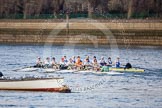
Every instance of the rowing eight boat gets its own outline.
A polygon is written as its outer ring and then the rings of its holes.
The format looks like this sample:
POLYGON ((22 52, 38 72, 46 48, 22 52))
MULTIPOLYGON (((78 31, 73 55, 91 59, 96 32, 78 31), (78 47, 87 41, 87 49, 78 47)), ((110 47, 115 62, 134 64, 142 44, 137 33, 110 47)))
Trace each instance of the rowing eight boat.
POLYGON ((92 73, 109 73, 113 71, 114 72, 144 72, 144 69, 132 68, 128 69, 120 68, 111 67, 109 68, 110 72, 96 72, 92 70, 84 71, 86 70, 78 70, 80 71, 76 70, 56 70, 52 68, 39 68, 27 67, 29 68, 24 68, 19 70, 19 71, 24 72, 31 72, 35 71, 42 72, 61 72, 59 73, 67 72, 72 73, 76 72, 85 73, 85 72, 92 73))

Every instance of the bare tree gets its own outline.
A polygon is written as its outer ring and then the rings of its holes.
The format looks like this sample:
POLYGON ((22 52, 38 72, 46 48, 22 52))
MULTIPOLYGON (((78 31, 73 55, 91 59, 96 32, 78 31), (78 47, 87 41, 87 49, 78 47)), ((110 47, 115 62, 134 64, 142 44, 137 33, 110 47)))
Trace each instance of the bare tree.
POLYGON ((115 12, 118 14, 122 14, 127 12, 127 17, 128 19, 134 17, 135 13, 136 15, 140 15, 149 16, 149 13, 152 13, 157 15, 153 17, 155 17, 159 18, 162 14, 162 0, 0 0, 0 16, 6 18, 8 17, 9 18, 12 16, 17 16, 15 15, 19 14, 23 15, 24 20, 28 16, 34 16, 38 17, 42 14, 47 14, 54 15, 57 19, 57 15, 61 12, 62 13, 66 11, 69 8, 72 13, 84 13, 88 14, 88 18, 92 18, 93 14, 95 13, 99 14, 115 12))
POLYGON ((37 0, 35 8, 36 8, 35 12, 36 10, 36 16, 39 17, 41 13, 43 6, 44 0, 37 0))
POLYGON ((160 0, 154 0, 155 7, 156 13, 156 17, 160 17, 160 15, 162 12, 161 13, 162 9, 162 1, 160 0))
POLYGON ((92 14, 94 13, 95 8, 99 5, 100 1, 101 0, 89 0, 87 1, 88 5, 88 17, 91 18, 92 18, 92 14))
POLYGON ((50 5, 50 9, 52 10, 53 14, 55 16, 56 19, 58 14, 60 13, 60 11, 62 11, 63 10, 63 6, 64 6, 65 0, 52 0, 49 5, 50 5), (51 5, 50 4, 51 4, 51 5))
POLYGON ((132 17, 134 9, 133 8, 133 0, 129 0, 128 8, 128 12, 127 17, 129 19, 132 17))

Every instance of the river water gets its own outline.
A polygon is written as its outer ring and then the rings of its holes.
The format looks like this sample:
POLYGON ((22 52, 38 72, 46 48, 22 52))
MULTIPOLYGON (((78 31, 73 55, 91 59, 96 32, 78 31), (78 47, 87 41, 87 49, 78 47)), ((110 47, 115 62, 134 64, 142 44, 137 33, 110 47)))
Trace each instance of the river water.
POLYGON ((132 108, 162 108, 162 48, 153 47, 123 48, 115 48, 104 46, 53 46, 21 45, 0 45, 0 71, 6 76, 18 77, 26 75, 34 75, 41 76, 52 75, 58 77, 65 77, 65 83, 72 89, 72 93, 58 93, 44 92, 4 91, 0 91, 0 108, 7 107, 16 108, 14 107, 23 108, 84 108, 113 108, 119 107, 123 108, 127 107, 132 108), (143 73, 127 73, 120 75, 93 74, 85 73, 86 74, 80 73, 73 74, 67 73, 53 73, 47 74, 39 72, 17 72, 11 71, 14 69, 27 66, 32 66, 35 62, 37 57, 39 56, 43 58, 47 57, 55 57, 58 62, 63 55, 65 55, 69 58, 74 55, 80 55, 83 60, 87 54, 91 58, 95 55, 99 59, 102 55, 106 59, 110 56, 114 61, 116 57, 120 57, 120 61, 124 64, 129 61, 134 67, 139 67, 147 70, 143 73))

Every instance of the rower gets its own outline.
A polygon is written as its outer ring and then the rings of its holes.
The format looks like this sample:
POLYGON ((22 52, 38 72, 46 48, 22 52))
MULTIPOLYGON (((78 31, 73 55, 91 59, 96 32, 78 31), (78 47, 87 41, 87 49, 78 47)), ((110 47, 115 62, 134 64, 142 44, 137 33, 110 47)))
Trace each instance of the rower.
POLYGON ((81 61, 80 56, 78 56, 76 61, 75 66, 80 70, 82 67, 82 59, 81 61))
POLYGON ((72 57, 72 61, 75 65, 76 59, 75 61, 75 56, 72 57))
POLYGON ((111 57, 108 58, 107 66, 110 66, 111 68, 112 64, 111 57))
POLYGON ((116 64, 116 68, 120 68, 120 60, 119 62, 120 58, 118 56, 117 59, 115 63, 116 64))
POLYGON ((86 58, 85 62, 84 60, 84 69, 86 70, 90 70, 88 69, 92 68, 92 66, 89 60, 89 58, 86 58))
POLYGON ((75 64, 72 59, 73 58, 70 58, 67 64, 68 66, 69 71, 70 69, 74 69, 76 67, 74 66, 75 64))
POLYGON ((103 56, 102 58, 101 56, 100 65, 101 66, 107 65, 106 64, 106 63, 103 56))
POLYGON ((128 69, 132 68, 132 65, 129 63, 127 63, 124 68, 124 69, 128 69))
POLYGON ((42 67, 42 62, 40 57, 38 57, 36 63, 37 64, 33 67, 40 67, 38 68, 42 67))
POLYGON ((54 56, 51 61, 51 65, 53 65, 57 64, 54 56))
POLYGON ((92 65, 97 59, 96 56, 94 56, 92 61, 92 65))
POLYGON ((87 62, 87 59, 89 63, 90 62, 89 57, 90 56, 87 56, 84 61, 85 62, 87 62))
POLYGON ((65 63, 64 57, 62 57, 60 63, 60 69, 67 69, 68 68, 67 63, 66 61, 65 63))
POLYGON ((68 61, 65 55, 64 58, 64 62, 67 63, 68 63, 68 61))
POLYGON ((98 63, 96 57, 93 61, 92 66, 93 66, 93 70, 98 71, 100 70, 100 67, 98 63))
POLYGON ((50 66, 50 58, 48 56, 44 62, 44 66, 45 68, 49 68, 50 66))
POLYGON ((51 61, 51 64, 52 68, 57 69, 59 69, 59 67, 55 59, 55 57, 53 57, 51 61))

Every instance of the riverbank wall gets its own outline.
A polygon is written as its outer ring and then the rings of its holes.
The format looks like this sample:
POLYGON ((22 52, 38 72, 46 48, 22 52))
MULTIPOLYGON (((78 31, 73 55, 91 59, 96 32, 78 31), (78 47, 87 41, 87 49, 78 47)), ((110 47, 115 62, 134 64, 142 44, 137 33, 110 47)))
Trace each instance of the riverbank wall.
POLYGON ((59 45, 78 44, 111 45, 135 45, 158 46, 162 46, 162 22, 158 21, 152 21, 148 22, 142 21, 134 22, 130 21, 126 22, 120 21, 96 21, 88 20, 90 21, 80 20, 69 20, 69 23, 63 20, 64 21, 52 21, 48 20, 44 21, 22 21, 24 20, 15 21, 9 20, 11 21, 0 21, 0 43, 3 44, 11 44, 9 43, 20 44, 22 43, 27 44, 46 44, 59 45))

